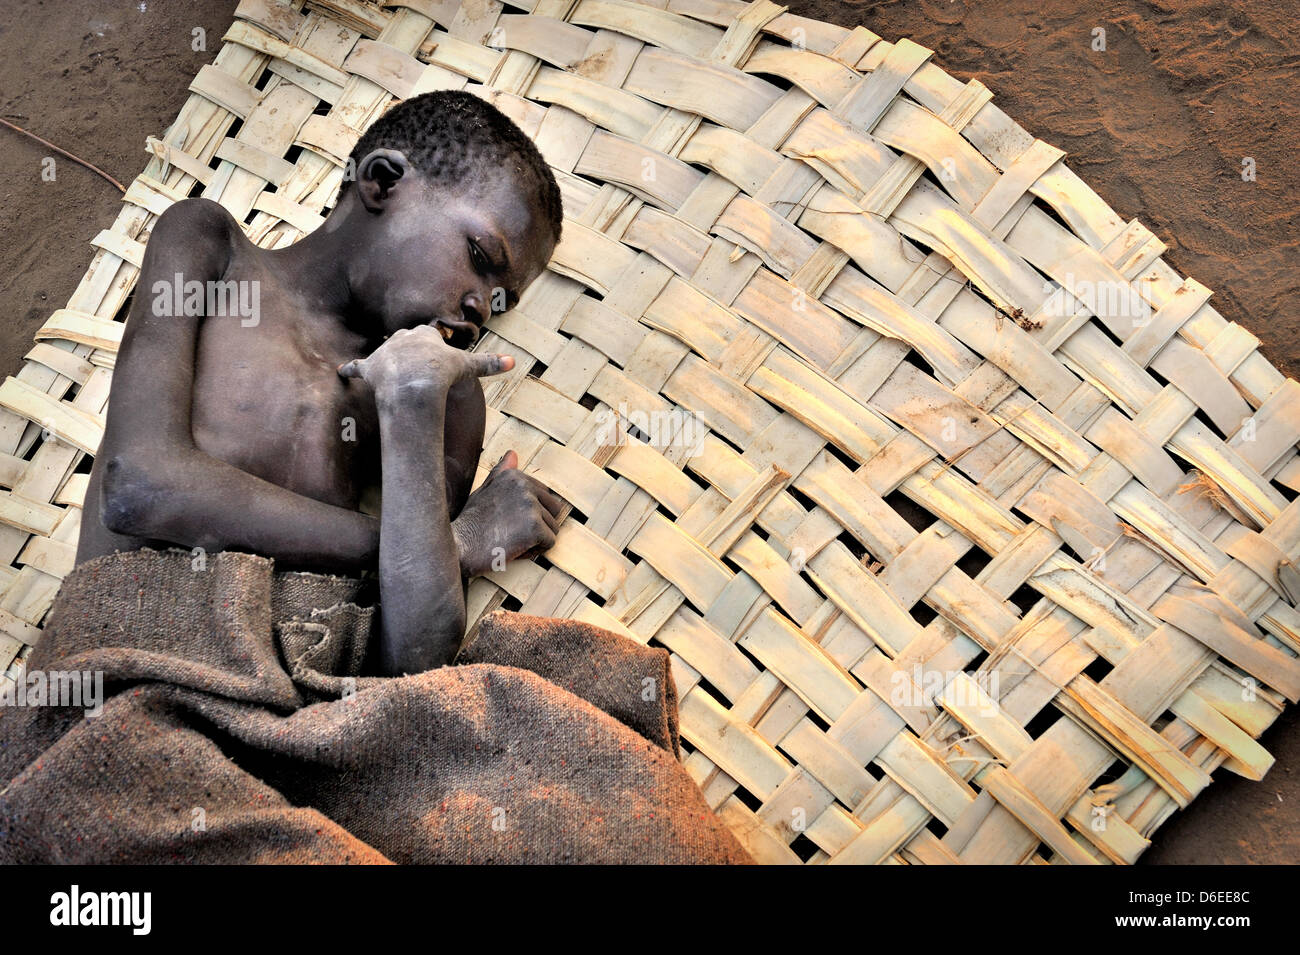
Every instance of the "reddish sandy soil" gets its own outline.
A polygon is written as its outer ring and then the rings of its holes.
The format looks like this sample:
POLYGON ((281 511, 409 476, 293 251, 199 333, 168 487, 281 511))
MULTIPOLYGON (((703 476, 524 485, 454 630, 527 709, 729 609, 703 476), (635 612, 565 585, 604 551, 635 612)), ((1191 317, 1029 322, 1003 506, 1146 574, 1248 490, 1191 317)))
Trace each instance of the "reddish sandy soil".
MULTIPOLYGON (((1006 111, 1034 134, 1070 153, 1068 162, 1123 216, 1139 218, 1168 244, 1170 265, 1214 289, 1221 314, 1246 326, 1262 340, 1266 356, 1292 377, 1300 374, 1300 221, 1291 192, 1300 184, 1300 102, 1291 86, 1300 63, 1299 0, 904 0, 877 2, 789 0, 791 11, 851 26, 860 23, 890 40, 907 35, 936 51, 936 61, 959 78, 981 77, 1006 111), (1253 157, 1258 178, 1242 182, 1242 158, 1253 157), (1106 30, 1106 51, 1092 50, 1093 30, 1106 30)), ((190 79, 215 53, 235 0, 5 0, 0 9, 0 115, 94 162, 125 184, 144 166, 144 137, 160 133, 182 105, 190 79), (191 49, 195 27, 206 29, 207 51, 191 49)), ((41 161, 50 150, 0 128, 0 372, 15 370, 37 328, 72 292, 91 256, 87 240, 111 221, 119 206, 113 186, 69 161, 57 161, 55 182, 41 180, 41 161)), ((1250 783, 1221 770, 1215 786, 1161 830, 1143 861, 1154 863, 1300 862, 1299 807, 1300 723, 1293 708, 1263 738, 1279 762, 1263 783, 1250 783)))

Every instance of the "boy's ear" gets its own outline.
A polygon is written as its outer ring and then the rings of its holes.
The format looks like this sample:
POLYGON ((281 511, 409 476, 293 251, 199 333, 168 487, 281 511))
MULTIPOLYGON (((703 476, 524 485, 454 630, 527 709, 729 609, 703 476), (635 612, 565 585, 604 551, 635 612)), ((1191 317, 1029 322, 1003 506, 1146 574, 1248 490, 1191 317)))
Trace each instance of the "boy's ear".
POLYGON ((386 149, 374 149, 362 159, 357 168, 357 184, 360 199, 367 210, 373 212, 381 211, 387 203, 391 191, 406 172, 409 164, 404 154, 400 150, 386 149))

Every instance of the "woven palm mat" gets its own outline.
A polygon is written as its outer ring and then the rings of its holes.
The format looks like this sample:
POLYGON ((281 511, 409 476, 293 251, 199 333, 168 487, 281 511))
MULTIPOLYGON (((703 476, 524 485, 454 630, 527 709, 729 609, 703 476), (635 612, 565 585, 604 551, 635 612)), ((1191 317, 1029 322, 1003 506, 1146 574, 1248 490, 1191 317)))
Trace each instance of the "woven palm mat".
POLYGON ((485 95, 534 138, 561 183, 567 219, 553 262, 513 311, 497 317, 480 347, 516 356, 514 372, 488 381, 488 464, 509 448, 574 506, 549 554, 471 585, 470 619, 499 606, 591 621, 672 651, 688 771, 757 859, 774 862, 1134 862, 1162 822, 1226 768, 1258 780, 1273 761, 1255 740, 1300 693, 1299 551, 1300 397, 1245 328, 1222 319, 1201 283, 1180 277, 1160 258, 1166 246, 1138 222, 1124 222, 1044 144, 1005 116, 982 83, 953 80, 918 45, 793 16, 766 0, 510 0, 403 0, 243 0, 215 63, 200 70, 178 119, 148 146, 152 154, 68 306, 52 315, 21 371, 0 386, 2 646, 11 677, 73 561, 89 456, 99 443, 121 323, 152 222, 174 201, 200 194, 224 203, 262 246, 285 246, 322 222, 358 133, 400 97, 455 87, 485 95))

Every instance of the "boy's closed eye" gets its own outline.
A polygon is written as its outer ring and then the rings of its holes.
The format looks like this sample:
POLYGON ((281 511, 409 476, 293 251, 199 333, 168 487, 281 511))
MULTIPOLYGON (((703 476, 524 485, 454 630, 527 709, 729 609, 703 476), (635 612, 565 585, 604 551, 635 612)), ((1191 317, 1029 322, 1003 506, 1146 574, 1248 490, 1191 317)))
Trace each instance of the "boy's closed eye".
POLYGON ((477 273, 486 276, 490 274, 505 275, 510 272, 510 257, 499 237, 489 234, 469 237, 468 244, 471 264, 477 273))
POLYGON ((490 273, 497 270, 486 253, 476 240, 470 239, 468 243, 471 263, 476 272, 485 276, 490 273))

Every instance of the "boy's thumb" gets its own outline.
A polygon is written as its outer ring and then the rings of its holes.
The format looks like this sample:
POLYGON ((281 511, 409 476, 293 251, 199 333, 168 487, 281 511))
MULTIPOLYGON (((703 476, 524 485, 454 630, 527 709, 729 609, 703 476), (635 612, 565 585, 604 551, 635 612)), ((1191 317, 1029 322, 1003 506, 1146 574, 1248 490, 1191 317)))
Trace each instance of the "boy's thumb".
POLYGON ((516 468, 518 465, 518 458, 515 450, 508 450, 493 469, 489 477, 493 477, 505 470, 516 468))

